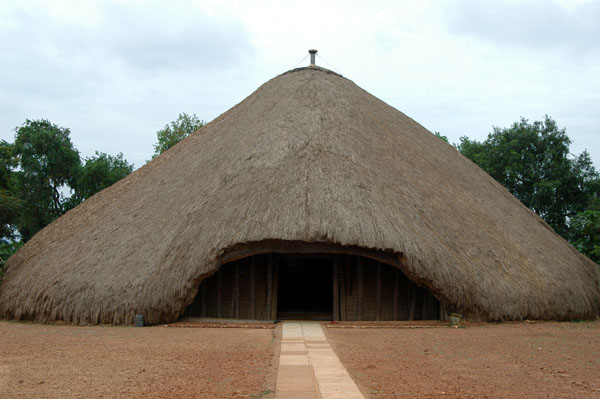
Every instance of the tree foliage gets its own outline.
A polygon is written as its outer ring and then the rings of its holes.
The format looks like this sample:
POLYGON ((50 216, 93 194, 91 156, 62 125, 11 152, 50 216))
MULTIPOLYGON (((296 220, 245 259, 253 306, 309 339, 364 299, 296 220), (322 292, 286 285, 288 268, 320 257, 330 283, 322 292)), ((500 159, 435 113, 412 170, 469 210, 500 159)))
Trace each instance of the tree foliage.
POLYGON ((18 185, 19 196, 24 204, 19 218, 18 227, 23 239, 27 240, 65 211, 66 191, 73 186, 74 178, 80 165, 79 153, 74 147, 69 137, 70 129, 63 128, 43 120, 28 120, 20 127, 16 129, 16 136, 14 146, 14 151, 20 170, 16 173, 18 185))
POLYGON ((441 139, 447 143, 449 143, 449 141, 447 137, 448 136, 443 135, 439 132, 435 131, 437 132, 434 132, 434 135, 441 139))
POLYGON ((124 158, 122 152, 115 156, 108 155, 108 154, 96 151, 95 156, 86 158, 85 162, 78 172, 74 180, 75 197, 79 202, 89 198, 96 193, 110 186, 126 176, 133 171, 134 165, 127 162, 124 158))
POLYGON ((3 275, 4 264, 9 257, 16 252, 19 248, 23 246, 23 241, 5 240, 0 240, 0 280, 2 279, 3 275))
POLYGON ((554 120, 547 116, 544 120, 531 123, 523 118, 508 128, 494 127, 492 132, 485 141, 481 142, 462 137, 458 146, 459 151, 484 169, 495 179, 507 188, 518 199, 543 218, 563 237, 569 238, 570 219, 587 209, 592 199, 598 196, 599 184, 599 176, 593 165, 589 154, 585 151, 577 156, 571 156, 569 150, 571 142, 564 129, 559 128, 554 120))
POLYGON ((154 146, 155 153, 154 153, 153 158, 161 154, 195 131, 204 126, 205 122, 199 119, 195 114, 191 116, 185 113, 180 113, 177 119, 169 124, 165 125, 165 127, 157 132, 157 142, 154 146))
POLYGON ((13 152, 13 145, 3 140, 0 143, 0 281, 3 275, 4 262, 23 244, 16 239, 17 223, 21 209, 21 202, 16 193, 14 174, 13 170, 16 166, 16 161, 13 152))
POLYGON ((597 263, 600 263, 600 211, 596 210, 588 210, 586 211, 580 212, 572 218, 569 235, 572 243, 578 250, 586 255, 597 263))
POLYGON ((0 140, 0 279, 2 275, 4 262, 19 248, 36 233, 66 211, 132 172, 134 166, 126 161, 121 153, 115 156, 97 152, 82 163, 78 152, 71 142, 69 129, 60 127, 46 120, 28 120, 16 130, 14 145, 0 140))
POLYGON ((2 139, 0 142, 0 242, 12 239, 16 228, 17 221, 21 207, 21 202, 16 193, 13 169, 16 167, 16 161, 13 155, 13 146, 2 139))
POLYGON ((11 243, 15 225, 21 238, 25 241, 29 240, 34 234, 71 208, 129 174, 134 167, 126 161, 121 153, 115 156, 97 152, 82 163, 78 152, 71 142, 69 129, 57 126, 46 120, 28 120, 21 126, 16 128, 15 142, 11 145, 5 142, 0 143, 0 214, 2 225, 0 241, 11 243), (13 202, 4 199, 13 192, 13 202))

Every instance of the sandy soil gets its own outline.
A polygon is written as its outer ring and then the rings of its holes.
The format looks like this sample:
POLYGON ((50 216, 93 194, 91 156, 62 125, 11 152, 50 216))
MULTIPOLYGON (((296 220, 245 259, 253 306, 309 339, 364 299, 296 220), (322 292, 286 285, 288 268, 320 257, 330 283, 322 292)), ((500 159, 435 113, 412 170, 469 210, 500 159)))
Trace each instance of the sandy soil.
POLYGON ((270 329, 218 328, 112 327, 81 327, 8 322, 0 322, 0 398, 226 398, 237 397, 272 398, 274 392, 280 337, 279 330, 270 329))
MULTIPOLYGON (((181 323, 187 328, 81 327, 8 322, 0 322, 0 398, 233 398, 238 397, 273 398, 280 341, 280 329, 260 328, 199 328, 181 323)), ((514 323, 471 325, 460 329, 441 328, 434 322, 427 328, 391 328, 383 322, 375 328, 367 328, 369 323, 352 323, 326 328, 328 339, 366 398, 431 398, 435 397, 490 398, 531 397, 600 398, 600 322, 587 323, 514 323)))
POLYGON ((366 398, 422 398, 445 397, 468 398, 600 398, 600 322, 564 323, 549 322, 531 324, 521 323, 484 324, 455 329, 448 328, 391 329, 325 328, 330 343, 366 398))

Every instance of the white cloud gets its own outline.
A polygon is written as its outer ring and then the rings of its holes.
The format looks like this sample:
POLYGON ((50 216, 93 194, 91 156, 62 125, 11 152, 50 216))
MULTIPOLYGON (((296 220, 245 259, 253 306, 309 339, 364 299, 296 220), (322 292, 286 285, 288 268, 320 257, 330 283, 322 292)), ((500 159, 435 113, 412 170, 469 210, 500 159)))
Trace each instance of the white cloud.
POLYGON ((451 32, 473 36, 481 40, 488 41, 495 45, 538 52, 542 50, 554 52, 564 52, 570 56, 585 57, 589 52, 600 53, 600 23, 600 2, 589 2, 566 6, 549 1, 535 0, 502 2, 489 0, 474 1, 462 0, 449 10, 448 28, 451 32))
POLYGON ((0 137, 12 139, 11 129, 28 118, 45 118, 72 129, 72 139, 85 156, 98 150, 110 153, 122 152, 139 167, 151 156, 156 131, 183 111, 209 120, 235 105, 265 81, 296 66, 310 47, 319 49, 317 63, 337 71, 432 130, 440 131, 455 141, 462 135, 483 140, 493 125, 508 126, 521 116, 538 121, 547 113, 568 129, 576 153, 587 147, 600 165, 597 137, 600 123, 600 52, 596 38, 600 36, 600 1, 464 1, 460 0, 388 1, 173 1, 168 3, 153 1, 51 1, 5 1, 0 6, 0 72, 4 78, 0 87, 0 137))
POLYGON ((215 82, 240 78, 235 73, 252 52, 240 23, 231 18, 207 16, 200 7, 161 7, 147 8, 136 3, 118 4, 94 2, 82 7, 79 2, 53 2, 32 4, 28 2, 3 9, 0 25, 0 73, 4 81, 0 93, 0 119, 3 137, 11 139, 12 129, 27 119, 47 118, 55 123, 71 128, 73 140, 83 153, 90 156, 96 150, 114 153, 121 151, 138 166, 150 158, 155 132, 181 112, 215 115, 223 111, 198 104, 200 97, 220 98, 215 82))

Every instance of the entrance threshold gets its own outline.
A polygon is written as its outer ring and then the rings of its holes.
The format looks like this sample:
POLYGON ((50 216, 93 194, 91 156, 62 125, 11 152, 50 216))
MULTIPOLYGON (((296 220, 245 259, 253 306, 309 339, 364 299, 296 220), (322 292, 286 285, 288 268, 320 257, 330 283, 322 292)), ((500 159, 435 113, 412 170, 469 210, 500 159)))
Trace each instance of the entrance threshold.
POLYGON ((308 321, 312 320, 317 321, 333 321, 333 316, 331 312, 323 312, 291 311, 283 311, 278 314, 278 320, 304 320, 308 321))

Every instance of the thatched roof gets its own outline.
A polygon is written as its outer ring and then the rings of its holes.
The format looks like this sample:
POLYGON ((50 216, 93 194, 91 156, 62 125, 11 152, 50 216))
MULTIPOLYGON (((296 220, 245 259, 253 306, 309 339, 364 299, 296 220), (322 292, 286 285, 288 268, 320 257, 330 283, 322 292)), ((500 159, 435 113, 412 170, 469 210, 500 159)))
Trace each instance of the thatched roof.
POLYGON ((95 195, 41 231, 8 261, 4 280, 0 286, 0 315, 39 320, 60 319, 75 323, 132 323, 136 313, 143 313, 148 323, 174 321, 196 295, 200 282, 219 267, 219 261, 233 248, 252 248, 266 242, 298 242, 328 244, 380 251, 395 259, 409 277, 428 288, 451 311, 462 311, 468 316, 487 319, 563 319, 596 317, 600 312, 600 278, 597 265, 579 253, 481 169, 404 114, 367 93, 349 80, 317 66, 292 70, 269 81, 236 106, 115 185, 95 195))

